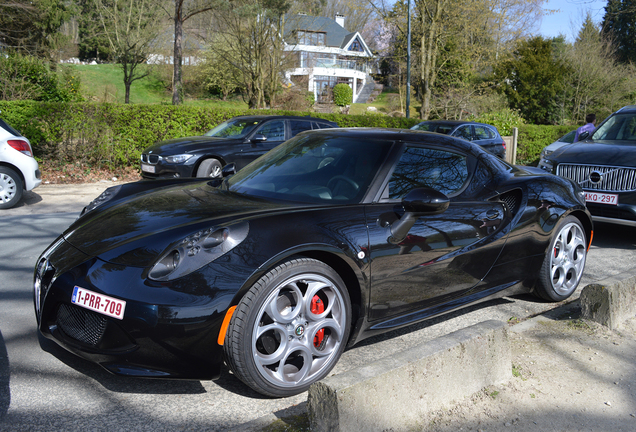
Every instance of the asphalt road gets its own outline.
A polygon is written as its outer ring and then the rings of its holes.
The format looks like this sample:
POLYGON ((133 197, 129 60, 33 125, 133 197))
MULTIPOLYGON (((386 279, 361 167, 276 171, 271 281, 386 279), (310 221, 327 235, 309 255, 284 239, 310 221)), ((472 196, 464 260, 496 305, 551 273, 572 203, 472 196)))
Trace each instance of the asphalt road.
MULTIPOLYGON (((65 206, 72 213, 38 213, 25 210, 26 206, 0 214, 0 431, 105 430, 111 431, 124 430, 157 431, 196 430, 217 431, 242 430, 245 423, 271 414, 283 416, 298 410, 298 405, 306 402, 306 394, 284 399, 267 399, 254 392, 224 371, 219 381, 177 381, 132 379, 113 376, 93 364, 77 358, 37 335, 32 300, 32 274, 37 257, 76 217, 80 207, 65 206)), ((447 316, 368 340, 344 353, 334 372, 338 373, 399 352, 443 334, 489 319, 507 321, 536 315, 555 306, 527 296, 502 299, 462 310, 447 316)), ((598 224, 582 283, 574 298, 584 285, 622 272, 636 265, 636 228, 598 224)))

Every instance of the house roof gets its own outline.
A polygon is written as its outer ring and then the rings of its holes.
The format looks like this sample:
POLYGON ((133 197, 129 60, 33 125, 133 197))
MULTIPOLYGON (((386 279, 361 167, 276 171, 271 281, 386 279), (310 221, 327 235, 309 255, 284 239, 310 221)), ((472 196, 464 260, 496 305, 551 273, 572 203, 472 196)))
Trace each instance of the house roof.
POLYGON ((331 47, 345 48, 350 41, 356 34, 356 32, 349 32, 341 26, 332 18, 301 15, 291 15, 286 17, 285 32, 284 39, 295 44, 295 36, 294 31, 299 30, 303 30, 315 32, 326 32, 326 46, 331 47))

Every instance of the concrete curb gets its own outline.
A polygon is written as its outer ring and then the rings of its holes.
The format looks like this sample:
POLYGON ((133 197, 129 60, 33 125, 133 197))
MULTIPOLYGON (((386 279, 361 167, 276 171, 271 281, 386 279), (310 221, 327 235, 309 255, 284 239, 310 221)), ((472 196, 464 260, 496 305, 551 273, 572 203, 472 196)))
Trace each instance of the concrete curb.
POLYGON ((308 408, 312 431, 362 431, 407 430, 420 426, 428 413, 454 401, 473 394, 485 387, 507 381, 512 377, 510 348, 507 325, 499 321, 490 320, 452 333, 403 352, 402 355, 389 357, 360 368, 338 375, 328 377, 310 387, 308 397, 308 408))
POLYGON ((623 323, 636 315, 636 268, 603 280, 595 284, 590 284, 583 288, 580 297, 582 316, 587 319, 597 322, 612 329, 620 328, 623 323))

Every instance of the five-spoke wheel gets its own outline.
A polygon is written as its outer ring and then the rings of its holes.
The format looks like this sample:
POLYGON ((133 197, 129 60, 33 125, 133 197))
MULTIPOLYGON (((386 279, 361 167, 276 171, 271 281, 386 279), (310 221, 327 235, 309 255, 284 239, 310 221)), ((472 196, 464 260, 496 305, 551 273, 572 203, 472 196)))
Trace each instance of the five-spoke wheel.
POLYGON ((587 250, 586 245, 586 236, 583 228, 579 220, 572 216, 568 216, 558 226, 543 264, 536 293, 547 300, 560 301, 569 297, 576 289, 582 276, 585 264, 587 250))
POLYGON ((350 300, 342 280, 332 268, 317 260, 301 258, 286 262, 280 265, 261 278, 244 297, 237 307, 229 328, 224 347, 228 363, 235 374, 248 385, 263 394, 280 397, 296 394, 306 390, 313 383, 324 377, 335 365, 346 345, 350 324, 350 300))

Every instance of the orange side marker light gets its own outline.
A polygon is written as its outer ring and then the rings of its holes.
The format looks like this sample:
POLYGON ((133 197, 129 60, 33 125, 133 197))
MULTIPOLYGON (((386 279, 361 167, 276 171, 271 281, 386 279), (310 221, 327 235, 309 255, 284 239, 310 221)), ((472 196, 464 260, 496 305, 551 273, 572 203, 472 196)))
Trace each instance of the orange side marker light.
POLYGON ((232 306, 227 311, 222 324, 217 341, 220 346, 223 346, 226 333, 229 326, 230 321, 236 308, 236 306, 232 306))
POLYGON ((590 238, 587 250, 589 253, 589 250, 591 246, 594 234, 594 232, 595 231, 591 230, 590 238))

